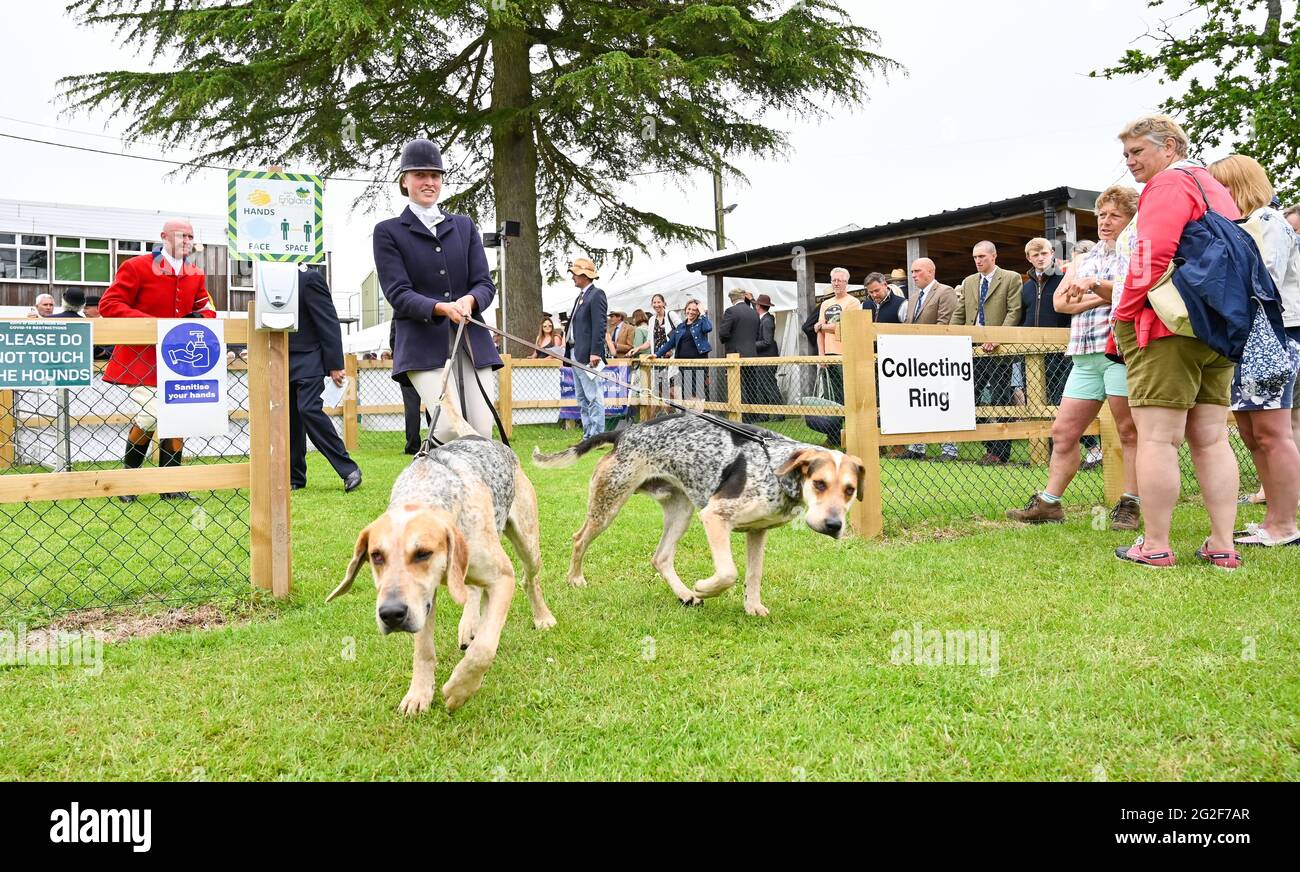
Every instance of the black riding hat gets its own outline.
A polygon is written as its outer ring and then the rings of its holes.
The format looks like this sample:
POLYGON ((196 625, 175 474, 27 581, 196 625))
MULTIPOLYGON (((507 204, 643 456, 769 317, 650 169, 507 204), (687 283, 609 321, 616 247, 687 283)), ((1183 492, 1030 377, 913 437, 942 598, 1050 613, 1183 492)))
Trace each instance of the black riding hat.
POLYGON ((407 190, 401 179, 402 173, 419 170, 434 171, 445 174, 441 153, 437 146, 428 139, 418 138, 410 142, 403 148, 398 171, 398 184, 402 194, 407 196, 407 190))

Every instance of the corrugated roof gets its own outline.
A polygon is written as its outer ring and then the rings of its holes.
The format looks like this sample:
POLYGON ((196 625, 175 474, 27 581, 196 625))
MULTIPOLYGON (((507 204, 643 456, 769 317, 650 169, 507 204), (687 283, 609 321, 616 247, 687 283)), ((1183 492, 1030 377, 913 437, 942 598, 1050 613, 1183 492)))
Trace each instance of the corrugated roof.
POLYGON ((1007 199, 945 211, 936 214, 900 220, 881 225, 786 242, 728 254, 687 264, 687 270, 709 273, 754 262, 761 262, 790 256, 794 247, 800 247, 810 254, 820 250, 847 246, 914 232, 920 234, 936 232, 955 225, 981 220, 992 221, 1033 212, 1042 208, 1043 201, 1048 200, 1058 207, 1092 211, 1098 192, 1067 187, 1060 187, 1007 199))

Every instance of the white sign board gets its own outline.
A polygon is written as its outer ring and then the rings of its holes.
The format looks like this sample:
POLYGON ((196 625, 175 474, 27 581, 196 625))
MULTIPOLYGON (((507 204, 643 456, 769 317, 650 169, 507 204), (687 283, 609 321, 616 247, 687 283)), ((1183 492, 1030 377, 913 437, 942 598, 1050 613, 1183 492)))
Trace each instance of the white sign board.
POLYGON ((972 430, 976 428, 972 346, 970 336, 927 336, 879 335, 877 349, 877 383, 879 387, 881 434, 890 434, 972 430))
POLYGON ((237 259, 288 262, 324 262, 322 192, 321 179, 317 176, 292 173, 230 170, 228 174, 228 245, 231 256, 237 259))
POLYGON ((158 323, 157 362, 157 433, 159 438, 210 436, 226 436, 229 432, 229 414, 226 390, 227 379, 224 322, 219 319, 160 319, 158 323))

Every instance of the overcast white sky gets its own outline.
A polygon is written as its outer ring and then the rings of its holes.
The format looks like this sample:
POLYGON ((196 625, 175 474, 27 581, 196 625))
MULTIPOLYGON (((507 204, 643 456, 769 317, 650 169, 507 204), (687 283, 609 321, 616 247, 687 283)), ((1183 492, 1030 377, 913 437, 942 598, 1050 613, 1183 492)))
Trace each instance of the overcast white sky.
MULTIPOLYGON (((1075 3, 1009 0, 977 4, 928 0, 888 3, 844 0, 856 21, 881 33, 880 52, 903 63, 908 73, 870 84, 871 100, 817 124, 790 126, 792 149, 782 161, 743 163, 750 185, 728 185, 724 201, 739 204, 726 223, 731 247, 747 248, 814 235, 850 223, 867 226, 1064 185, 1097 190, 1128 177, 1114 136, 1126 120, 1155 108, 1165 94, 1155 79, 1114 81, 1087 78, 1087 72, 1111 63, 1157 18, 1142 0, 1085 0, 1075 3)), ((122 149, 112 135, 122 128, 99 117, 63 115, 55 99, 60 76, 139 65, 142 61, 115 44, 110 32, 81 28, 63 14, 61 2, 0 1, 0 17, 12 33, 0 58, 0 132, 101 148, 122 149)), ((224 210, 225 173, 204 170, 188 181, 166 178, 167 167, 142 161, 87 154, 0 138, 0 198, 219 214, 224 210)), ((389 213, 349 213, 360 184, 331 182, 326 188, 326 216, 334 231, 334 292, 341 297, 355 291, 371 267, 370 227, 401 208, 395 185, 389 213)), ((651 176, 626 194, 637 205, 659 210, 678 220, 712 225, 711 179, 704 177, 684 195, 651 176)), ((675 250, 654 259, 641 257, 624 276, 604 271, 602 285, 615 290, 630 281, 668 273, 708 252, 675 250)), ((140 144, 132 153, 160 155, 156 149, 140 144)))

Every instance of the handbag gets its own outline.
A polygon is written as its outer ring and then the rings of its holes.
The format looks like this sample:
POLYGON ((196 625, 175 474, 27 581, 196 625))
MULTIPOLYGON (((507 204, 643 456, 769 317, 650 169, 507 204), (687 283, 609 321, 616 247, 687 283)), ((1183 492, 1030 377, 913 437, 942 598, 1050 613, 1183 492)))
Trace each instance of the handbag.
POLYGON ((1173 280, 1175 270, 1183 263, 1182 259, 1174 257, 1171 261, 1162 277, 1148 292, 1148 300, 1157 316, 1171 332, 1177 335, 1194 338, 1196 334, 1191 324, 1188 308, 1173 280))
POLYGON ((1293 343, 1285 339, 1280 340, 1261 303, 1256 299, 1255 312, 1239 368, 1242 394, 1248 396, 1280 396, 1295 377, 1300 355, 1293 343))

